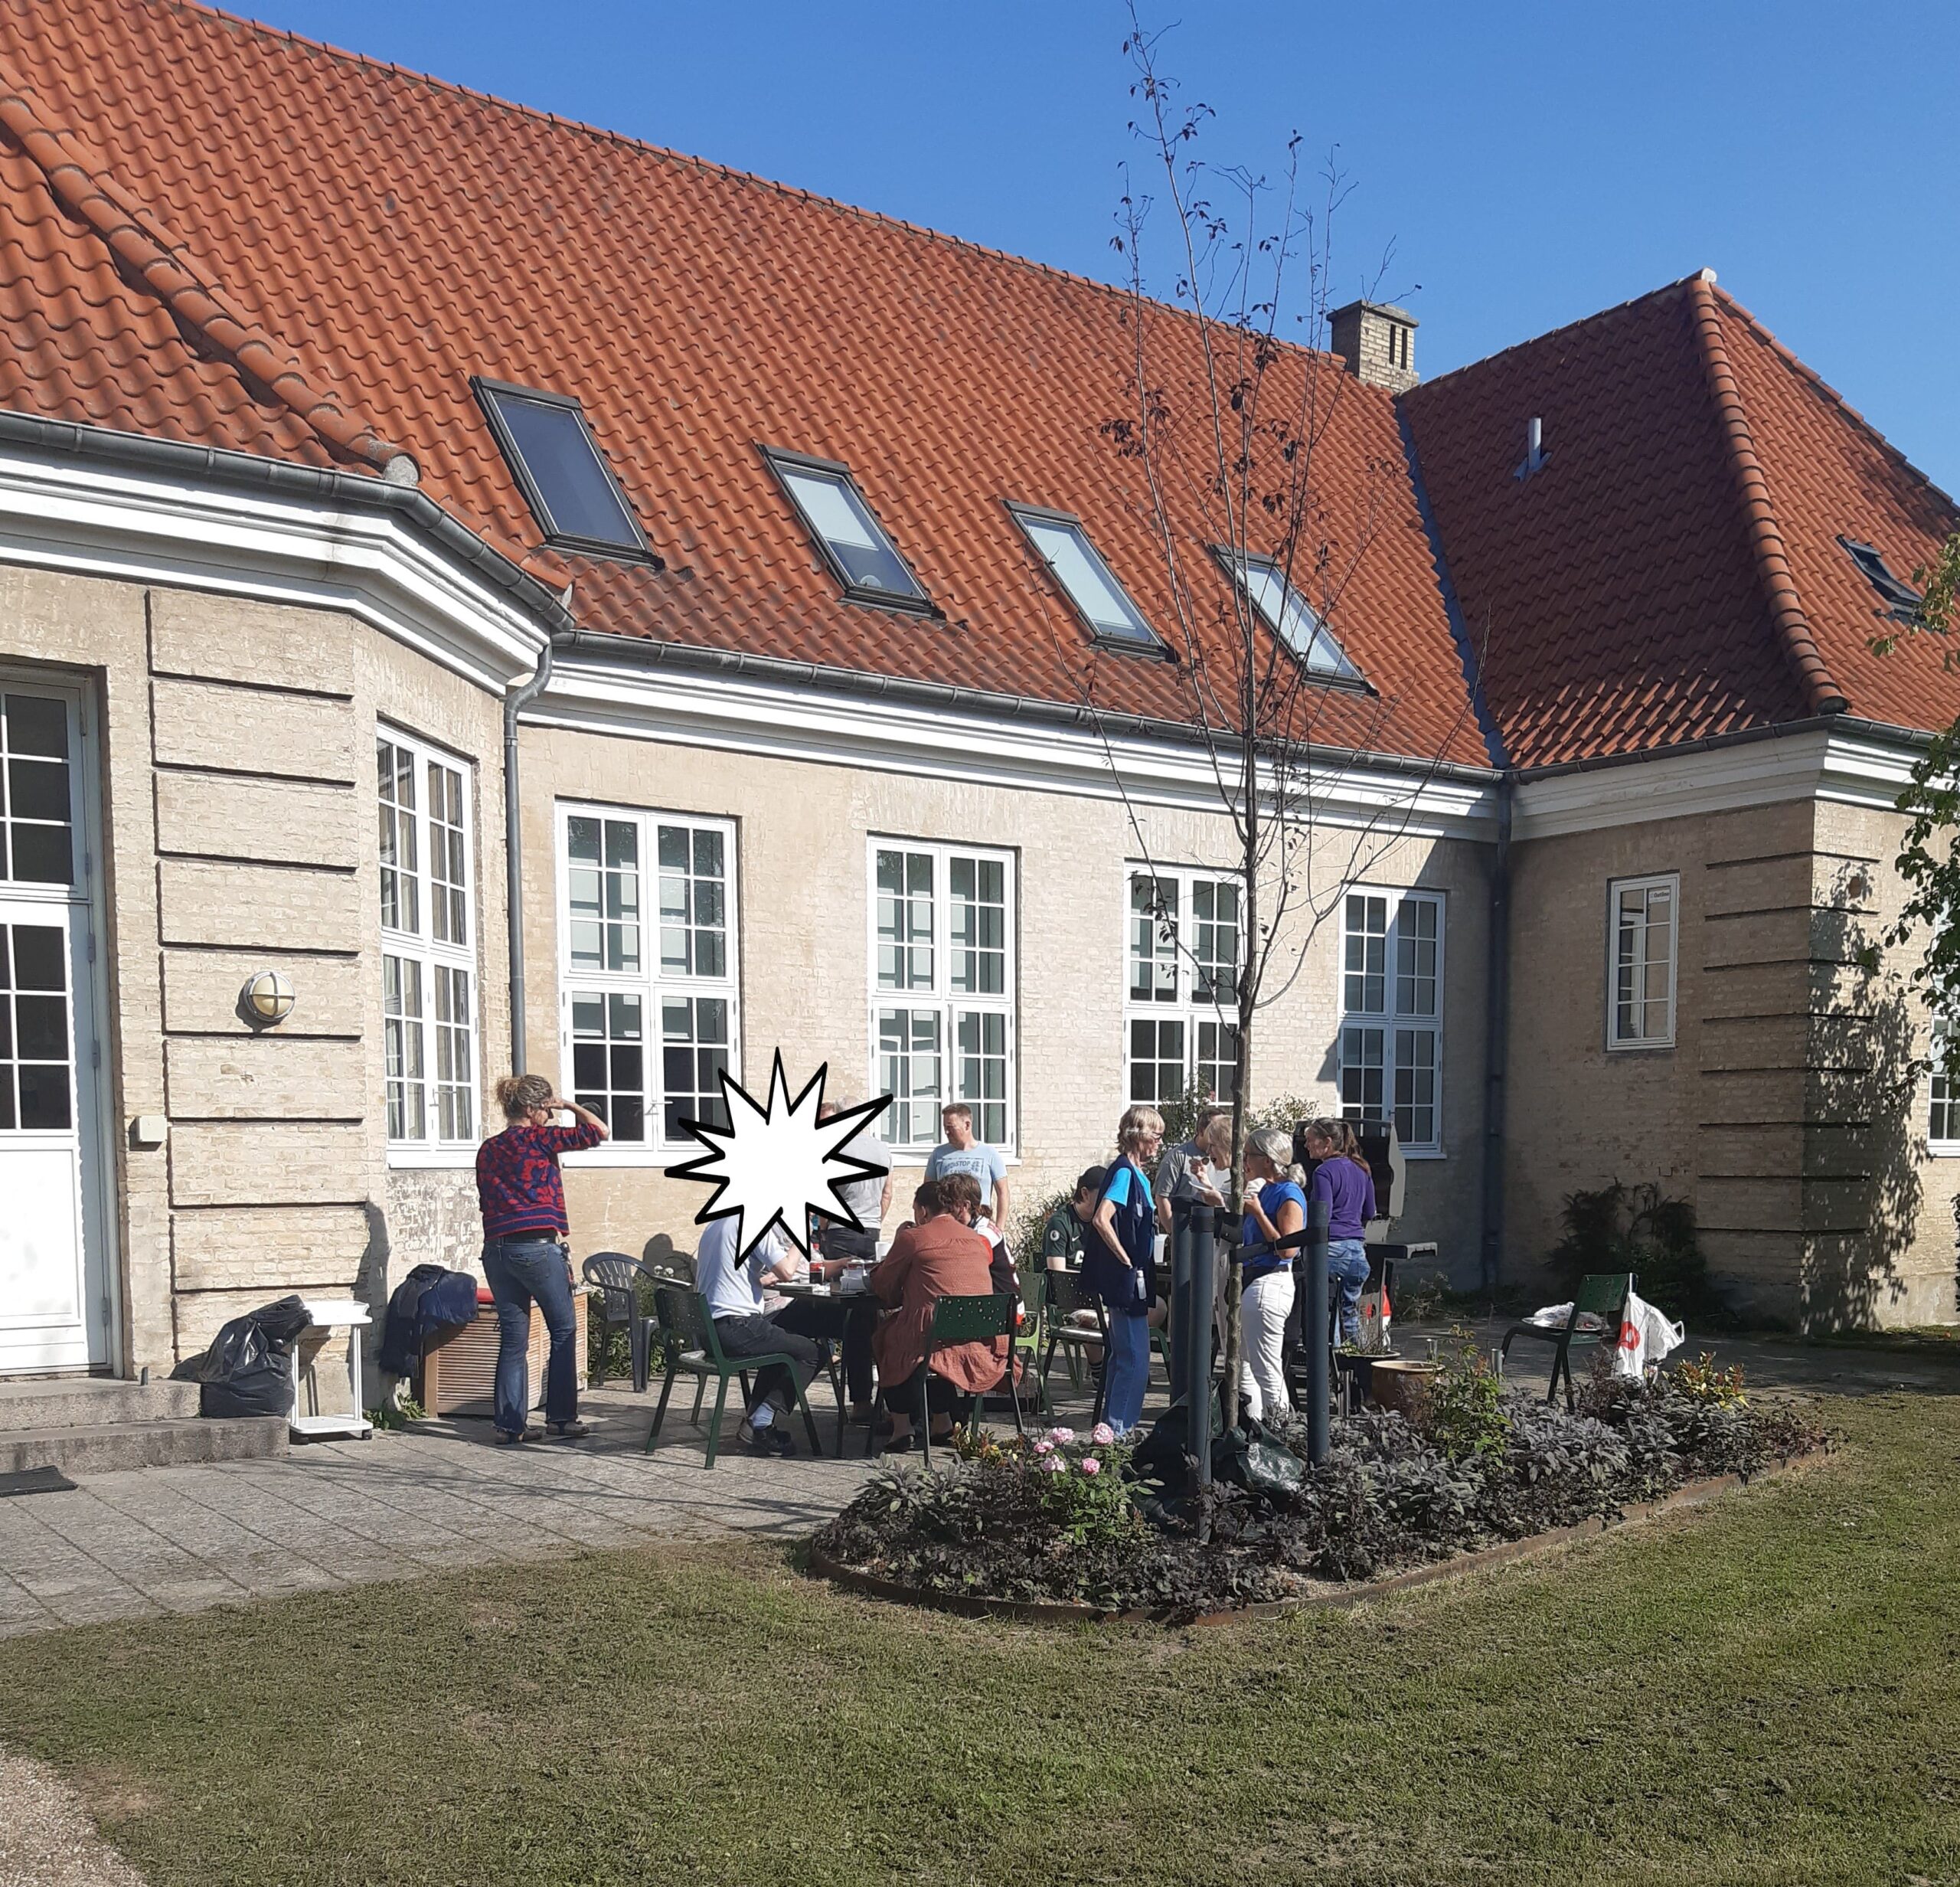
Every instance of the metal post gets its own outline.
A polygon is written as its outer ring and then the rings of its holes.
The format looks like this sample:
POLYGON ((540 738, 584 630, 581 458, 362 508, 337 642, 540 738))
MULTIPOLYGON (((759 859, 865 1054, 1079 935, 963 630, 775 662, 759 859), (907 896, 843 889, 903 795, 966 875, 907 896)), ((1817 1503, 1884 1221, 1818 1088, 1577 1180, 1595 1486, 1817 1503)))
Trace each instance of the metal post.
POLYGON ((1184 1375, 1187 1385, 1187 1444, 1198 1489, 1209 1485, 1212 1479, 1212 1439, 1214 1431, 1212 1378, 1216 1226, 1216 1208, 1199 1201, 1191 1205, 1188 1238, 1190 1313, 1178 1346, 1184 1353, 1184 1375))
POLYGON ((1328 1270, 1329 1203, 1324 1199, 1312 1199, 1307 1210, 1305 1301, 1302 1318, 1302 1337, 1305 1352, 1308 1460, 1315 1467, 1325 1462, 1329 1450, 1329 1372, 1331 1362, 1328 1270))
POLYGON ((1168 1356, 1171 1395, 1174 1403, 1184 1393, 1187 1375, 1187 1338, 1191 1313, 1191 1212, 1196 1202, 1181 1189, 1171 1195, 1172 1225, 1170 1239, 1171 1282, 1168 1356))

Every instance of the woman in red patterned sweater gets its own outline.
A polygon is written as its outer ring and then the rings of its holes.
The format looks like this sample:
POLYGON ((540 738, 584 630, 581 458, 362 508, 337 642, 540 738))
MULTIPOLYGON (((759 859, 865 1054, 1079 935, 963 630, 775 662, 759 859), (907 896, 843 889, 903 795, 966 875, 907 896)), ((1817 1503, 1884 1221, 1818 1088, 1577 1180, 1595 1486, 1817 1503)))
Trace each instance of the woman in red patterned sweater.
POLYGON ((551 1083, 539 1074, 501 1078, 495 1091, 509 1125, 479 1146, 475 1170, 485 1232, 483 1264, 499 1322, 499 1347, 495 1379, 495 1421, 499 1441, 509 1444, 538 1438, 540 1431, 529 1426, 528 1365, 531 1308, 535 1300, 550 1337, 546 1382, 546 1414, 550 1430, 562 1437, 578 1438, 589 1432, 577 1414, 577 1362, 568 1226, 559 1156, 599 1144, 610 1136, 607 1125, 589 1110, 556 1096, 551 1083), (577 1126, 558 1127, 553 1117, 564 1110, 575 1116, 577 1126))

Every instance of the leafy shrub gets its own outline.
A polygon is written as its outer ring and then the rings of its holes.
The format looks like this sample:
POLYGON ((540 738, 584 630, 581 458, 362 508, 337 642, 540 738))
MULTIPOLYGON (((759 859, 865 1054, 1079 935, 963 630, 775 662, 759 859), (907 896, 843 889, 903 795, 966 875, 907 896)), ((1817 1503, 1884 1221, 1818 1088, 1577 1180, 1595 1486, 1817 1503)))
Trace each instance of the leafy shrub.
POLYGON ((905 1470, 879 1475, 816 1538, 835 1558, 933 1591, 1197 1613, 1296 1594, 1311 1581, 1365 1580, 1474 1548, 1618 1514, 1628 1504, 1657 1499, 1694 1476, 1748 1473, 1826 1444, 1824 1437, 1799 1409, 1713 1401, 1681 1388, 1671 1374, 1645 1382, 1614 1378, 1604 1356, 1576 1415, 1517 1395, 1492 1405, 1477 1369, 1462 1368, 1462 1413, 1445 1418, 1456 1454, 1399 1415, 1372 1411, 1334 1424, 1330 1457, 1289 1493, 1214 1483, 1200 1502, 1152 1500, 1109 1465, 1125 1458, 1097 1438, 969 1439, 951 1477, 905 1470), (1103 1464, 1094 1475, 1081 1472, 1089 1454, 1103 1464))
POLYGON ((1681 1359, 1667 1372, 1677 1392, 1687 1400, 1722 1408, 1745 1406, 1747 1400, 1744 1388, 1744 1372, 1740 1363, 1725 1370, 1717 1369, 1713 1354, 1704 1352, 1697 1360, 1681 1359))
POLYGON ((1421 1388, 1414 1414, 1414 1426, 1423 1438, 1454 1463, 1502 1451, 1511 1428, 1503 1384, 1467 1333, 1453 1331, 1454 1345, 1441 1370, 1421 1388))
POLYGON ((1563 1289, 1573 1293, 1586 1274, 1630 1272, 1636 1274, 1640 1296, 1676 1320, 1719 1320, 1726 1314, 1700 1246, 1693 1206, 1687 1202, 1667 1199, 1655 1182, 1631 1188, 1616 1180, 1602 1189, 1576 1191, 1566 1195, 1562 1212, 1564 1235, 1549 1255, 1548 1265, 1563 1289))

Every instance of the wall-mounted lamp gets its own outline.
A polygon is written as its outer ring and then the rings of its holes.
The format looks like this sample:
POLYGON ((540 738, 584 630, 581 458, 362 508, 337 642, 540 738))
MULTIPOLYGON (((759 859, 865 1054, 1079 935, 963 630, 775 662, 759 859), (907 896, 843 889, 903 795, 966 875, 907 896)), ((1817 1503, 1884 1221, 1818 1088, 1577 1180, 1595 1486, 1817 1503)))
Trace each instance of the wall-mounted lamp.
POLYGON ((285 1020, 294 1007, 296 998, 292 983, 283 973, 269 970, 255 973, 244 985, 239 1002, 239 1012, 244 1020, 254 1029, 273 1028, 285 1020))

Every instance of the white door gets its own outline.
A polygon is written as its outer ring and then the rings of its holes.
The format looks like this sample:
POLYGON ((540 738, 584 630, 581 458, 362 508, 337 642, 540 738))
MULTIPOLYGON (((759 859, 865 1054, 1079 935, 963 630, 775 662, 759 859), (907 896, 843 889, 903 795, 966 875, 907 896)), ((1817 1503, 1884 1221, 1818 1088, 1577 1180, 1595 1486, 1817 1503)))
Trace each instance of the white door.
POLYGON ((80 698, 72 691, 39 688, 0 676, 0 1372, 83 1369, 109 1363, 109 1319, 97 1163, 100 1137, 95 1108, 88 880, 83 843, 80 698))

